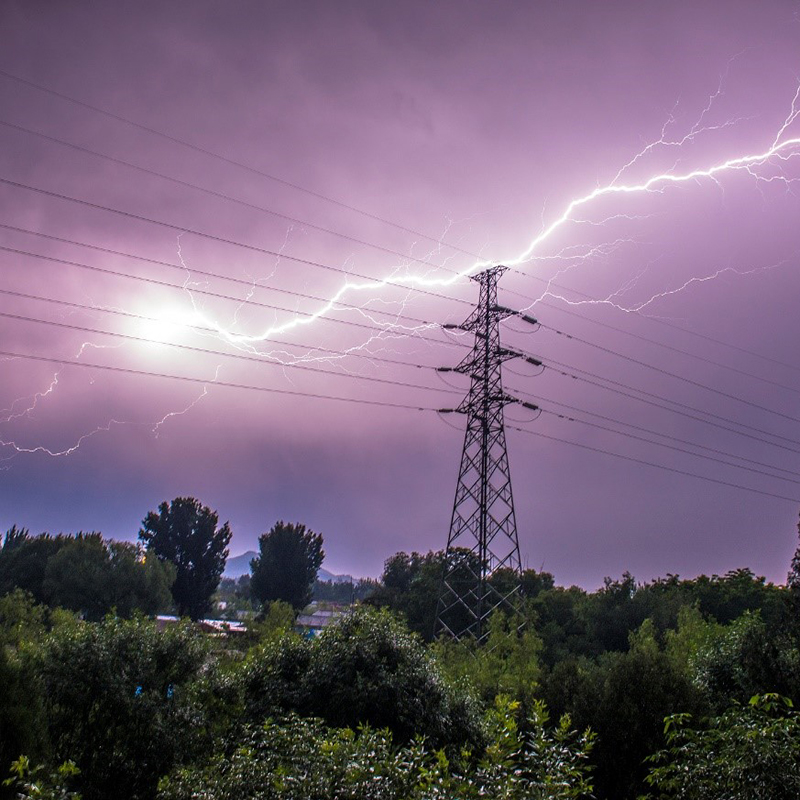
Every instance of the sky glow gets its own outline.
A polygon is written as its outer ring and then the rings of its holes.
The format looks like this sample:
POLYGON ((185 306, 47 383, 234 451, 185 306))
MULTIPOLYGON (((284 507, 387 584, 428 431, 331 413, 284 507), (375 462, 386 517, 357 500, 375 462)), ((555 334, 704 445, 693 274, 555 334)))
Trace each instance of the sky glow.
POLYGON ((94 530, 132 540, 146 512, 177 495, 195 495, 232 522, 234 554, 245 551, 278 519, 302 522, 325 537, 328 569, 375 576, 394 551, 439 549, 445 545, 464 421, 435 411, 456 406, 468 387, 460 376, 435 372, 464 358, 470 337, 440 327, 465 320, 478 293, 468 276, 496 262, 510 267, 500 286, 501 303, 540 319, 538 331, 515 317, 503 325, 504 343, 543 361, 543 370, 518 360, 506 365, 505 388, 545 411, 537 420, 522 407, 507 409, 509 451, 524 561, 590 588, 627 569, 642 580, 672 572, 688 576, 745 566, 782 582, 794 547, 800 492, 799 230, 800 120, 799 6, 735 3, 723 21, 714 4, 677 3, 660 9, 626 1, 609 7, 569 0, 554 9, 450 2, 378 8, 370 3, 145 4, 101 10, 79 3, 37 14, 24 2, 6 4, 2 19, 6 45, 0 61, 0 322, 5 380, 0 395, 0 527, 17 523, 38 531, 94 530))

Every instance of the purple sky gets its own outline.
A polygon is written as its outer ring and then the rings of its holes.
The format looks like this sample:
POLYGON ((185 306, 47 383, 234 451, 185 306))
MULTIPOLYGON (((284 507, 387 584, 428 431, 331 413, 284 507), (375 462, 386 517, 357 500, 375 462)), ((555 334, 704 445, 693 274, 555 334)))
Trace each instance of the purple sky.
POLYGON ((430 369, 459 362, 468 340, 419 323, 461 322, 477 297, 477 286, 450 271, 467 271, 480 260, 517 264, 501 283, 501 303, 531 310, 546 326, 534 333, 519 321, 504 322, 503 341, 543 358, 546 371, 509 362, 505 386, 548 410, 750 468, 744 470, 556 417, 509 408, 507 422, 551 438, 507 431, 523 562, 590 589, 628 569, 641 581, 671 572, 689 576, 746 566, 782 583, 794 548, 800 493, 800 275, 800 182, 800 121, 789 120, 800 74, 800 4, 791 2, 626 3, 318 2, 37 3, 5 1, 0 8, 1 70, 281 179, 273 180, 0 75, 0 178, 94 203, 90 206, 0 183, 1 224, 0 246, 146 278, 140 280, 0 250, 0 313, 123 334, 134 340, 0 316, 2 351, 209 380, 205 384, 5 357, 0 388, 0 529, 15 523, 38 531, 100 530, 110 537, 134 539, 145 513, 175 495, 195 495, 232 523, 234 554, 256 547, 257 537, 279 519, 302 522, 324 535, 328 570, 375 576, 395 551, 440 549, 446 541, 465 420, 457 416, 313 398, 314 393, 433 408, 455 406, 468 387, 465 379, 430 369), (661 174, 681 176, 780 145, 767 161, 640 191, 605 193, 579 206, 521 259, 533 240, 599 187, 637 186, 661 174), (428 292, 392 286, 350 291, 317 321, 256 338, 321 310, 349 273, 406 282, 426 276, 428 292), (652 403, 679 402, 692 419, 559 374, 558 363, 646 391, 652 403), (757 494, 574 447, 566 440, 768 493, 757 494), (31 130, 217 192, 217 196, 38 137, 31 130), (292 396, 212 385, 216 380, 300 393, 292 396), (250 348, 249 360, 169 347, 168 342, 238 355, 250 348), (169 223, 157 226, 98 206, 169 223))

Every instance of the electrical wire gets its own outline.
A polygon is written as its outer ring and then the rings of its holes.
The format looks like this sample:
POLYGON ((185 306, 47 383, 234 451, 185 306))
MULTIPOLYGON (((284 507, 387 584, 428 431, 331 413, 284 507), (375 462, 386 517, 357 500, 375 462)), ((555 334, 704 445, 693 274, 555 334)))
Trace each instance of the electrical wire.
MULTIPOLYGON (((590 416, 630 429, 635 430, 719 455, 738 460, 758 466, 795 476, 800 478, 800 472, 790 470, 771 464, 759 461, 704 445, 620 420, 547 398, 537 394, 535 395, 521 391, 514 387, 509 387, 509 392, 515 395, 519 395, 536 403, 546 403, 590 416)), ((547 413, 558 413, 550 411, 547 413)))
POLYGON ((595 325, 639 340, 644 342, 699 361, 703 363, 718 367, 766 384, 792 392, 800 395, 800 388, 787 385, 723 363, 705 357, 696 353, 684 350, 654 339, 630 332, 618 327, 552 304, 543 301, 538 304, 543 307, 581 319, 595 325))
POLYGON ((110 213, 180 233, 186 234, 223 244, 315 268, 331 271, 350 277, 354 276, 373 283, 402 288, 404 290, 470 305, 469 301, 463 300, 388 278, 379 279, 329 264, 301 258, 251 244, 231 239, 204 231, 149 217, 58 192, 12 180, 1 176, 0 183, 11 187, 33 192, 38 194, 110 213))
POLYGON ((656 366, 582 338, 565 332, 548 325, 541 323, 542 327, 568 339, 578 342, 642 367, 652 370, 658 373, 675 379, 745 405, 782 418, 792 422, 800 423, 800 419, 783 413, 754 402, 699 382, 687 377, 669 371, 661 367, 656 366))
MULTIPOLYGON (((4 70, 0 70, 0 76, 99 114, 196 152, 340 207, 386 225, 482 261, 477 254, 387 219, 253 167, 133 120, 4 70)), ((673 329, 796 371, 800 371, 800 367, 755 352, 689 329, 684 328, 668 321, 642 315, 637 310, 636 315, 673 329)), ((568 289, 551 281, 511 268, 512 272, 576 294, 596 302, 601 300, 585 293, 568 289)), ((28 133, 50 139, 64 145, 77 148, 104 158, 111 158, 89 150, 10 123, 4 123, 28 133)), ((626 334, 654 344, 661 344, 645 337, 605 325, 626 334)), ((345 236, 339 232, 322 228, 311 223, 301 223, 338 236, 345 236)), ((733 369, 719 362, 708 360, 713 364, 725 368, 733 369)), ((536 299, 513 293, 532 302, 536 299)), ((370 246, 381 247, 370 243, 359 242, 370 246)), ((130 163, 133 168, 144 169, 130 163)), ((290 220, 286 215, 275 214, 290 220)), ((670 348, 691 356, 692 354, 670 348)), ((168 176, 159 176, 171 180, 168 176)))
MULTIPOLYGON (((263 366, 270 366, 285 369, 296 369, 330 376, 360 380, 414 389, 426 390, 451 394, 458 394, 458 390, 426 386, 384 378, 360 375, 353 373, 332 371, 295 362, 285 363, 239 354, 234 354, 170 342, 154 342, 150 338, 92 328, 73 324, 8 313, 0 311, 0 318, 15 320, 106 336, 124 339, 130 341, 167 346, 208 355, 256 362, 263 366)), ((423 369, 422 365, 415 365, 423 369)))
POLYGON ((412 263, 419 263, 438 268, 442 268, 426 259, 414 257, 372 242, 361 239, 331 228, 327 228, 308 221, 291 216, 278 211, 261 206, 207 187, 201 186, 113 156, 108 155, 62 139, 0 119, 0 125, 71 149, 172 183, 179 186, 191 189, 240 206, 272 216, 297 225, 356 243, 405 260, 412 263))
MULTIPOLYGON (((125 318, 147 322, 163 323, 163 318, 146 315, 115 308, 100 307, 4 289, 0 289, 0 294, 17 298, 53 304, 77 310, 121 316, 125 318)), ((397 359, 391 359, 368 352, 363 352, 357 348, 342 350, 315 345, 309 348, 311 352, 318 352, 345 357, 353 357, 400 366, 426 368, 422 365, 397 359)), ((217 329, 196 325, 185 324, 180 326, 203 334, 218 335, 217 329)), ((270 339, 270 344, 291 347, 298 347, 297 342, 289 342, 284 340, 270 339)), ((221 355, 244 358, 242 354, 225 353, 218 351, 209 351, 221 355)), ((263 360, 253 356, 251 359, 259 362, 263 360)), ((434 338, 427 341, 438 342, 434 338)))
POLYGON ((33 88, 130 126, 219 161, 246 171, 360 215, 412 235, 476 258, 473 254, 454 245, 445 243, 435 237, 425 234, 344 202, 294 183, 230 158, 206 148, 199 146, 140 123, 39 84, 4 70, 0 70, 0 75, 8 79, 33 88))
POLYGON ((506 428, 526 434, 557 442, 571 445, 586 450, 666 471, 736 489, 777 499, 789 501, 796 504, 800 502, 800 498, 787 496, 750 487, 714 478, 622 454, 612 451, 534 431, 516 426, 507 425, 506 428))
POLYGON ((15 359, 22 359, 92 369, 97 369, 130 375, 152 377, 206 385, 210 385, 282 395, 324 399, 368 405, 423 411, 436 411, 436 408, 383 401, 306 392, 245 384, 198 377, 175 375, 144 370, 92 363, 54 357, 0 350, 0 356, 15 359))
POLYGON ((732 463, 716 457, 698 453, 663 442, 654 441, 641 436, 616 430, 612 428, 544 408, 541 408, 542 413, 551 415, 570 422, 575 422, 586 425, 595 429, 607 432, 651 445, 657 446, 677 452, 706 460, 729 467, 746 471, 772 479, 788 482, 800 486, 800 481, 792 478, 777 475, 750 467, 732 463))
POLYGON ((574 370, 575 374, 557 369, 557 373, 568 378, 581 381, 594 386, 661 409, 725 431, 800 455, 800 450, 755 436, 695 415, 700 414, 732 424, 800 447, 800 441, 769 432, 759 428, 731 420, 715 413, 707 411, 640 389, 635 388, 621 382, 564 364, 548 358, 547 365, 553 365, 569 370, 574 370), (665 401, 685 410, 681 411, 647 399, 647 397, 665 401), (618 387, 644 395, 645 397, 638 397, 614 387, 618 387), (608 386, 595 381, 605 381, 612 386, 608 386))
MULTIPOLYGON (((11 253, 67 265, 115 277, 120 277, 162 287, 184 291, 189 290, 185 284, 175 284, 158 279, 86 264, 62 258, 0 245, 0 250, 11 253)), ((260 307, 301 317, 315 317, 314 313, 274 305, 251 299, 245 299, 209 290, 192 287, 189 291, 194 294, 231 301, 241 305, 260 307)), ((400 317, 417 323, 428 328, 440 328, 439 324, 402 314, 364 308, 336 302, 335 309, 353 310, 366 315, 374 314, 396 318, 400 317)), ((319 315, 317 319, 336 324, 343 324, 373 330, 392 330, 388 326, 384 328, 375 324, 371 325, 354 321, 319 315)), ((284 293, 307 299, 318 299, 313 296, 288 290, 280 290, 284 293)), ((416 337, 429 341, 440 343, 442 341, 414 333, 416 337)))

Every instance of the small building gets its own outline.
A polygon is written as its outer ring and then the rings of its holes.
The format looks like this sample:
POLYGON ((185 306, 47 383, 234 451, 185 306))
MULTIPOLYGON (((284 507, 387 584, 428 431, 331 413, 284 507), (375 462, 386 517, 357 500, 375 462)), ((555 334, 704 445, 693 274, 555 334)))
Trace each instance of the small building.
POLYGON ((299 614, 295 623, 295 630, 307 638, 313 638, 344 614, 346 610, 340 609, 322 609, 315 608, 311 609, 307 609, 308 613, 299 614))
MULTIPOLYGON (((245 623, 240 621, 228 620, 202 619, 195 623, 202 632, 217 636, 237 635, 246 633, 247 629, 245 623)), ((181 620, 173 615, 158 615, 155 619, 158 628, 162 630, 167 627, 177 624, 181 620)))

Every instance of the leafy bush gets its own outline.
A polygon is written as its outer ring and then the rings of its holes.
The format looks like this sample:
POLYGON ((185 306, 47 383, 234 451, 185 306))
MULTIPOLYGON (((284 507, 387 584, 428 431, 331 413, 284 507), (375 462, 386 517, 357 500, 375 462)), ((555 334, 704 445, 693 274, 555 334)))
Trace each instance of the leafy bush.
POLYGON ((391 730, 396 740, 405 743, 421 735, 437 746, 480 747, 484 739, 477 703, 468 692, 459 689, 446 679, 441 669, 421 640, 385 611, 361 608, 350 612, 311 642, 291 636, 267 643, 248 657, 241 669, 239 679, 245 720, 257 724, 267 717, 294 711, 303 715, 320 717, 331 726, 356 728, 362 724, 391 730))
POLYGON ((159 778, 192 752, 197 730, 202 730, 204 717, 193 696, 193 685, 204 663, 205 643, 188 625, 160 631, 155 624, 139 618, 129 621, 108 618, 102 623, 59 628, 28 653, 37 681, 55 764, 72 758, 81 772, 76 784, 85 800, 149 800, 153 795, 159 778))
POLYGON ((720 716, 708 720, 706 726, 697 729, 689 727, 690 715, 681 714, 668 717, 666 723, 667 747, 649 759, 654 766, 646 781, 659 791, 659 798, 688 800, 796 800, 800 795, 800 716, 794 709, 790 700, 775 694, 753 696, 747 705, 735 705, 720 716))
POLYGON ((396 749, 389 731, 330 729, 315 719, 302 719, 293 715, 281 721, 269 720, 260 727, 249 726, 229 753, 215 755, 206 766, 183 769, 161 783, 159 800, 364 800, 475 800, 489 796, 509 800, 576 800, 591 792, 586 761, 592 738, 588 733, 581 736, 570 730, 569 718, 563 718, 553 733, 547 730, 547 712, 539 704, 521 734, 516 704, 501 698, 491 713, 492 742, 481 759, 450 761, 442 750, 433 751, 423 742, 413 742, 396 749))

